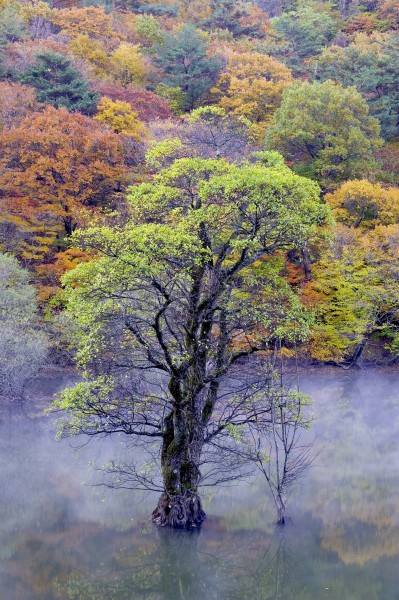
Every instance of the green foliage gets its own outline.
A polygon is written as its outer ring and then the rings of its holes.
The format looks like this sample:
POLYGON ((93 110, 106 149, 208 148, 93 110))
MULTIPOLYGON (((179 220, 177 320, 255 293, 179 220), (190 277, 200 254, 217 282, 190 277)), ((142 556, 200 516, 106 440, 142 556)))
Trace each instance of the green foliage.
POLYGON ((329 79, 339 82, 344 86, 355 86, 366 99, 370 109, 370 114, 380 121, 382 134, 387 138, 398 135, 399 109, 399 95, 397 83, 397 66, 399 59, 399 34, 396 32, 390 36, 377 38, 374 42, 371 38, 369 44, 354 43, 346 47, 333 46, 325 50, 315 63, 316 78, 321 81, 329 79))
MULTIPOLYGON (((326 217, 326 209, 318 203, 318 190, 316 184, 297 176, 285 167, 268 168, 258 164, 236 167, 219 160, 180 159, 157 175, 153 184, 146 183, 132 189, 130 196, 133 218, 124 230, 100 229, 93 228, 79 235, 84 245, 102 247, 106 256, 100 260, 84 264, 65 276, 70 309, 78 320, 88 328, 81 354, 86 362, 91 360, 94 344, 99 352, 103 343, 107 346, 107 336, 100 336, 98 328, 105 315, 117 314, 125 301, 117 296, 125 286, 142 286, 147 277, 172 277, 176 282, 190 277, 191 270, 209 261, 213 253, 215 258, 225 245, 223 264, 232 265, 238 258, 237 253, 246 252, 248 264, 253 264, 263 254, 275 249, 303 243, 317 224, 326 217), (264 224, 254 236, 246 232, 256 213, 264 224), (208 232, 209 243, 204 248, 200 232, 205 227, 208 232), (100 288, 95 282, 102 280, 100 288)), ((230 299, 235 320, 241 315, 270 325, 270 311, 262 302, 262 297, 273 291, 271 287, 250 304, 243 305, 242 301, 245 288, 240 287, 230 299)), ((280 267, 278 262, 270 272, 266 263, 257 263, 256 268, 243 272, 239 286, 255 286, 258 277, 269 279, 273 288, 280 267)))
POLYGON ((282 168, 285 163, 284 158, 279 152, 275 151, 260 151, 253 153, 253 157, 260 162, 265 166, 270 167, 278 167, 282 168))
POLYGON ((1 322, 10 321, 20 324, 31 322, 36 312, 36 293, 35 289, 29 282, 30 274, 20 266, 16 258, 8 254, 0 254, 0 318, 1 322))
POLYGON ((181 88, 177 86, 170 86, 162 83, 157 86, 155 91, 160 97, 165 98, 168 102, 170 108, 175 115, 179 115, 183 114, 187 101, 187 96, 181 88))
POLYGON ((163 83, 172 88, 180 88, 184 94, 184 110, 190 110, 197 106, 213 84, 221 67, 220 60, 214 57, 210 58, 207 54, 208 45, 203 35, 193 25, 185 25, 181 30, 165 34, 163 42, 157 46, 157 54, 154 58, 156 63, 161 67, 164 73, 163 83))
POLYGON ((4 396, 9 399, 21 395, 26 381, 35 374, 42 364, 46 355, 47 347, 45 336, 35 329, 37 316, 36 290, 29 282, 30 276, 28 272, 22 268, 13 256, 6 254, 0 254, 0 396, 4 396))
POLYGON ((280 150, 287 160, 294 161, 296 172, 316 178, 326 186, 351 178, 361 176, 373 168, 373 153, 383 144, 379 134, 379 125, 377 120, 369 116, 367 104, 354 87, 345 88, 329 80, 321 84, 296 83, 284 91, 281 107, 276 111, 274 124, 268 129, 266 136, 266 148, 280 150))
POLYGON ((164 162, 171 158, 174 160, 183 146, 181 140, 177 138, 171 138, 158 143, 152 142, 146 154, 146 162, 151 167, 159 170, 164 166, 164 162))
POLYGON ((142 15, 138 15, 135 21, 135 29, 140 38, 143 45, 153 46, 154 44, 161 43, 163 39, 163 35, 159 24, 157 19, 153 15, 146 14, 142 15))
POLYGON ((64 107, 71 112, 80 112, 87 115, 92 115, 95 111, 97 102, 99 97, 97 93, 90 92, 87 83, 73 67, 70 61, 65 57, 59 54, 52 52, 41 52, 36 55, 36 61, 31 67, 27 68, 20 78, 21 82, 36 88, 36 96, 38 101, 50 104, 57 108, 64 107))
POLYGON ((18 8, 8 3, 0 12, 0 50, 9 43, 10 43, 22 40, 27 37, 27 32, 23 21, 19 15, 18 8))
POLYGON ((351 358, 357 347, 362 341, 369 327, 373 312, 373 306, 367 290, 366 280, 367 271, 361 257, 353 255, 354 247, 344 247, 341 256, 326 255, 313 269, 314 282, 309 283, 304 293, 313 306, 316 314, 316 322, 312 330, 309 346, 313 357, 321 361, 341 361, 351 358))
POLYGON ((248 14, 248 3, 242 1, 232 0, 211 0, 209 4, 209 16, 201 21, 201 28, 212 30, 227 30, 235 37, 242 35, 247 35, 256 37, 261 35, 260 27, 258 24, 248 25, 244 24, 241 19, 248 14))
POLYGON ((140 10, 141 4, 140 0, 113 0, 113 5, 116 11, 130 11, 134 13, 139 12, 140 10))
POLYGON ((323 48, 331 41, 338 30, 337 16, 331 11, 331 7, 313 2, 304 2, 295 10, 286 12, 279 16, 274 18, 271 22, 274 29, 288 45, 284 53, 284 62, 295 71, 301 64, 303 60, 320 53, 323 48))
POLYGON ((316 320, 310 339, 310 350, 313 357, 322 361, 352 361, 358 359, 369 338, 377 334, 385 338, 392 353, 395 353, 399 319, 398 268, 399 228, 397 224, 384 226, 379 225, 367 233, 343 226, 337 227, 335 239, 331 249, 312 267, 313 279, 303 288, 303 301, 315 310, 316 320))
MULTIPOLYGON (((139 12, 143 12, 147 13, 151 15, 162 17, 176 17, 178 13, 178 5, 170 2, 164 2, 166 3, 149 1, 141 4, 139 8, 139 12)), ((133 0, 129 0, 130 2, 133 0)))

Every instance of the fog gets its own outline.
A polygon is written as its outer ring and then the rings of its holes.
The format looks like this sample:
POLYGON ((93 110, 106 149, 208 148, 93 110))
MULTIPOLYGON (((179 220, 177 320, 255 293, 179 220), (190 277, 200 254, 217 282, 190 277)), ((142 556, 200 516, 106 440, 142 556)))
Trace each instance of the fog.
POLYGON ((315 439, 318 456, 290 498, 289 507, 290 521, 285 528, 274 528, 275 513, 266 484, 261 477, 227 488, 204 490, 205 507, 209 518, 198 535, 155 531, 148 518, 158 497, 128 490, 112 490, 99 485, 102 475, 92 467, 123 457, 127 459, 134 450, 125 447, 119 437, 88 441, 83 438, 55 440, 54 416, 43 416, 43 409, 56 389, 66 383, 65 379, 54 378, 36 382, 26 403, 3 404, 0 408, 0 597, 8 600, 161 598, 194 600, 254 598, 361 600, 373 599, 396 600, 399 586, 399 375, 392 372, 334 371, 330 373, 316 372, 301 377, 301 389, 312 395, 314 420, 303 441, 315 439))

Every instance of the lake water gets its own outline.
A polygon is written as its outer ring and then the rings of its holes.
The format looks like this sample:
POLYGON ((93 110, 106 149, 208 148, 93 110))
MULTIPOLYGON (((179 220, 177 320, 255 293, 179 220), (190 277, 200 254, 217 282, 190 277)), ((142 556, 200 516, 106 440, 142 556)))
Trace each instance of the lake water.
MULTIPOLYGON (((156 531, 147 519, 158 497, 88 485, 100 479, 91 466, 93 462, 101 464, 119 450, 119 440, 96 441, 79 448, 77 440, 55 441, 51 418, 43 416, 36 402, 0 407, 0 598, 6 600, 247 600, 399 600, 399 374, 376 372, 337 372, 327 374, 315 373, 302 377, 302 389, 313 396, 315 419, 312 428, 320 453, 290 500, 291 522, 284 528, 274 528, 275 514, 265 482, 260 478, 255 481, 217 490, 205 490, 205 507, 208 517, 200 533, 156 531)), ((46 381, 47 394, 61 382, 55 379, 46 381)), ((40 397, 44 382, 31 395, 40 397)))

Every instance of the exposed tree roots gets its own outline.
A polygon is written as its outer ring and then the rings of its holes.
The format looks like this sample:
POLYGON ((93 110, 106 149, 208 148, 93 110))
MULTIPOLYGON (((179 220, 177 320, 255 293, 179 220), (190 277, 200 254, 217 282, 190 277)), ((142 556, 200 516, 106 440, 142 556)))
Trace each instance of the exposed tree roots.
POLYGON ((207 518, 202 508, 200 497, 197 493, 187 492, 184 494, 171 496, 164 492, 160 498, 156 509, 152 512, 152 521, 158 527, 169 527, 177 529, 189 529, 201 527, 202 523, 207 518))

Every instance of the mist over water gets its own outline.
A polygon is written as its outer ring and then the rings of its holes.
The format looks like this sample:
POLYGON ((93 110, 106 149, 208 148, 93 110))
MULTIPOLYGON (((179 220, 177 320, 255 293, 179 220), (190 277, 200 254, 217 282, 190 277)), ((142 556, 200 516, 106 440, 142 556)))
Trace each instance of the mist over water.
POLYGON ((399 600, 399 375, 391 372, 335 372, 326 374, 317 372, 301 377, 302 390, 312 395, 315 419, 307 439, 316 438, 318 457, 289 500, 291 522, 284 528, 274 528, 275 514, 265 482, 260 478, 228 488, 206 489, 204 495, 208 518, 200 533, 156 531, 148 519, 158 496, 88 485, 101 482, 100 474, 91 468, 91 463, 101 464, 133 452, 118 437, 92 441, 84 445, 84 438, 55 441, 53 417, 43 416, 44 395, 48 397, 65 382, 57 378, 35 383, 29 403, 0 406, 0 597, 9 600, 103 600, 162 599, 173 600, 254 599, 309 600, 399 600))

